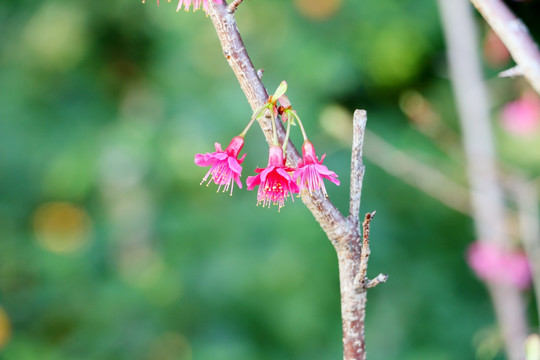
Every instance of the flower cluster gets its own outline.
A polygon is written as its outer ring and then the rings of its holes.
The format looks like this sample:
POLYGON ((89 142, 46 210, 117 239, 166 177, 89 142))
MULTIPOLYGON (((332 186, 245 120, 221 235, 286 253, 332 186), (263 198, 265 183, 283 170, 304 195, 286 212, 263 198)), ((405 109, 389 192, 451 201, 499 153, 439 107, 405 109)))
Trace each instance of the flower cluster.
POLYGON ((302 123, 296 112, 292 109, 288 98, 284 95, 287 89, 287 84, 283 81, 275 92, 262 107, 256 110, 249 123, 241 134, 233 138, 224 151, 219 143, 215 144, 216 152, 195 155, 195 164, 204 167, 211 166, 200 184, 207 182, 207 185, 213 182, 218 185, 218 192, 223 186, 223 191, 230 191, 231 196, 235 182, 242 189, 242 183, 240 179, 245 154, 238 158, 244 143, 244 139, 248 131, 255 121, 269 111, 272 119, 273 131, 273 141, 269 149, 269 155, 267 167, 255 169, 256 176, 248 176, 246 182, 248 190, 254 190, 258 185, 257 203, 269 207, 273 204, 283 207, 289 194, 294 201, 293 194, 299 194, 303 192, 312 193, 320 190, 326 197, 327 194, 323 179, 327 179, 337 185, 340 184, 336 174, 323 165, 324 155, 319 159, 316 154, 314 146, 308 139, 302 123), (285 153, 291 130, 291 126, 295 126, 297 121, 299 125, 304 139, 302 150, 302 158, 297 167, 287 167, 285 153), (276 125, 276 120, 279 116, 287 125, 287 132, 281 145, 278 139, 276 125))

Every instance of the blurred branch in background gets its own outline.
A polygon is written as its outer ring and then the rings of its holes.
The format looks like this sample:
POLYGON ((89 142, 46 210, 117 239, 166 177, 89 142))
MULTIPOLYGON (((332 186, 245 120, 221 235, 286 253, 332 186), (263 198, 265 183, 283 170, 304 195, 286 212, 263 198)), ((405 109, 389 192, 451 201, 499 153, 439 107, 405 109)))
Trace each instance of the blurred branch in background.
POLYGON ((540 309, 540 297, 537 295, 540 294, 540 228, 539 224, 540 214, 538 210, 539 194, 534 182, 527 181, 522 178, 515 177, 508 182, 508 187, 512 192, 517 206, 518 214, 518 221, 521 238, 523 245, 529 259, 529 263, 531 267, 533 284, 536 294, 536 303, 537 309, 540 309))
MULTIPOLYGON (((476 235, 479 241, 490 243, 504 249, 510 250, 512 246, 507 226, 506 215, 502 189, 499 183, 494 141, 490 123, 488 94, 482 77, 481 62, 478 54, 477 33, 469 3, 465 0, 439 0, 439 4, 446 41, 450 72, 462 130, 463 144, 467 161, 467 172, 471 189, 471 196, 476 235)), ((488 283, 488 288, 491 295, 509 360, 524 359, 524 345, 528 329, 525 307, 520 290, 516 286, 488 283)))
POLYGON ((539 95, 540 93, 540 52, 537 45, 532 38, 525 24, 513 14, 503 2, 499 0, 470 0, 506 46, 519 67, 520 71, 529 82, 539 95))
POLYGON ((471 214, 469 202, 469 192, 467 188, 451 179, 433 167, 424 164, 414 158, 403 151, 396 148, 373 132, 367 132, 368 141, 366 143, 366 157, 370 160, 389 173, 399 178, 403 181, 419 189, 442 203, 450 208, 465 214, 471 214))
POLYGON ((442 116, 436 111, 430 101, 423 96, 419 91, 408 90, 400 96, 399 103, 401 109, 411 121, 412 126, 432 141, 432 143, 455 161, 460 164, 464 163, 464 159, 463 152, 459 145, 460 141, 459 134, 443 120, 442 116))

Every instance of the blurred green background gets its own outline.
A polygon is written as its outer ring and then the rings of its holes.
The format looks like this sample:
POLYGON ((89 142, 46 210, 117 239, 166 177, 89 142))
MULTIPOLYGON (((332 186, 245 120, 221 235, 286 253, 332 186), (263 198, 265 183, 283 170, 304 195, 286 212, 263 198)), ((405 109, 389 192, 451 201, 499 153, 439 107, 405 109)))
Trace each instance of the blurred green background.
MULTIPOLYGON (((8 360, 105 359, 320 360, 342 358, 338 276, 335 252, 314 218, 298 199, 281 210, 256 207, 256 193, 236 189, 233 196, 215 192, 216 186, 198 186, 206 171, 193 163, 194 153, 212 151, 215 140, 225 146, 248 122, 252 112, 223 56, 211 23, 204 13, 176 13, 176 2, 107 1, 3 0, 0 4, 0 270, 0 358, 8 360)), ((327 185, 330 197, 341 210, 347 212, 350 150, 335 115, 349 120, 355 107, 368 109, 370 129, 388 142, 465 184, 455 108, 447 75, 444 43, 435 1, 401 0, 362 1, 352 0, 246 0, 236 16, 255 67, 265 69, 263 81, 272 92, 283 79, 289 83, 288 94, 320 153, 327 153, 325 164, 340 175, 342 186, 327 185), (422 100, 445 127, 445 145, 421 132, 408 102, 411 97, 422 100)), ((367 161, 361 213, 378 210, 372 228, 371 275, 389 273, 389 282, 369 291, 366 328, 369 359, 502 359, 489 298, 464 261, 465 248, 474 240, 472 219, 445 206, 367 161)), ((519 81, 496 78, 496 73, 512 65, 505 59, 485 66, 487 80, 493 96, 493 119, 503 160, 530 176, 540 176, 539 134, 524 139, 505 133, 498 123, 498 113, 505 102, 515 99, 527 85, 519 81)), ((267 149, 261 131, 255 127, 246 139, 243 180, 266 161, 267 149)), ((539 2, 511 3, 531 27, 539 2)), ((488 30, 478 18, 482 38, 488 30)))

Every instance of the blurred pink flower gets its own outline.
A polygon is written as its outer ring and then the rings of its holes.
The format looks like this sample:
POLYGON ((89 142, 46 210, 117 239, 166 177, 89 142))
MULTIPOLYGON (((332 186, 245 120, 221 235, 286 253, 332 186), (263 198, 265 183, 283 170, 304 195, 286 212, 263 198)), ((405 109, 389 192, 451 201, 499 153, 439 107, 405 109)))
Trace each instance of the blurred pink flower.
POLYGON ((518 135, 525 135, 534 131, 537 130, 540 124, 540 98, 534 93, 525 93, 522 97, 505 105, 502 111, 502 127, 510 133, 518 135))
POLYGON ((531 272, 526 254, 519 252, 510 252, 502 249, 496 245, 484 242, 475 242, 469 247, 467 255, 467 261, 478 277, 484 281, 515 286, 519 288, 524 289, 530 285, 531 279, 531 272))

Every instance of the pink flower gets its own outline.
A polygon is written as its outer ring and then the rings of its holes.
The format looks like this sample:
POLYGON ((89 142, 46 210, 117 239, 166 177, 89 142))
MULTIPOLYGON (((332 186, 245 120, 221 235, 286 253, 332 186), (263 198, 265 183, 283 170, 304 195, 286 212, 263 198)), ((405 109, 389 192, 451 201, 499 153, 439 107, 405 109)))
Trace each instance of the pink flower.
POLYGON ((502 126, 509 132, 518 135, 525 135, 534 131, 537 130, 540 124, 540 98, 534 93, 526 93, 521 98, 507 104, 505 106, 502 111, 502 126))
POLYGON ((235 136, 225 150, 223 151, 220 144, 216 142, 215 145, 216 151, 212 153, 200 154, 195 154, 195 164, 202 167, 211 166, 211 167, 203 179, 201 184, 205 182, 211 173, 212 176, 207 185, 212 181, 219 185, 218 192, 222 186, 225 185, 223 191, 228 191, 229 187, 231 188, 231 196, 232 194, 235 180, 240 188, 243 188, 240 179, 242 168, 240 165, 244 160, 246 153, 239 159, 237 159, 240 152, 244 144, 244 138, 241 136, 235 136))
POLYGON ((256 169, 255 171, 258 175, 248 177, 246 182, 248 186, 248 190, 253 190, 255 186, 259 186, 257 197, 257 205, 262 202, 264 206, 270 207, 271 204, 277 204, 280 208, 284 206, 284 202, 290 193, 292 199, 292 194, 299 192, 298 186, 287 172, 294 170, 285 166, 285 160, 282 148, 278 146, 271 146, 269 150, 269 157, 268 166, 264 169, 256 169))
POLYGON ((299 184, 301 192, 305 189, 312 192, 320 188, 327 197, 327 193, 324 185, 323 178, 329 180, 337 185, 340 185, 340 181, 336 179, 338 177, 336 173, 329 170, 326 166, 322 165, 325 155, 322 156, 320 162, 317 158, 313 144, 308 140, 306 140, 302 147, 303 158, 298 167, 295 171, 293 176, 295 181, 299 178, 300 180, 299 184))
POLYGON ((480 279, 489 282, 511 285, 524 289, 528 287, 531 281, 531 272, 528 260, 525 254, 520 252, 510 252, 502 249, 496 245, 484 242, 475 242, 468 248, 467 261, 469 265, 480 279))

